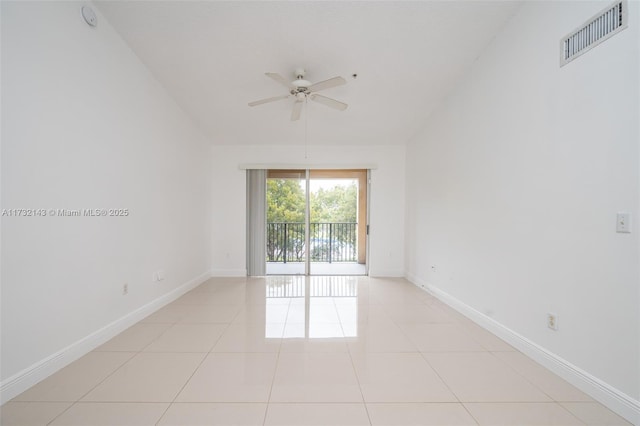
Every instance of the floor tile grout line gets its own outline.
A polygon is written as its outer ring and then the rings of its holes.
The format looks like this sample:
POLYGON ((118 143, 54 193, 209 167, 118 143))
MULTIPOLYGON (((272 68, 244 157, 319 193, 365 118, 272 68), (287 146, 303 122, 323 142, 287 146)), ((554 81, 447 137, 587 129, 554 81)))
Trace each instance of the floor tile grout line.
POLYGON ((131 362, 134 358, 142 352, 138 351, 139 352, 130 352, 128 353, 133 353, 133 355, 106 376, 98 383, 76 400, 76 402, 81 402, 82 398, 86 397, 88 394, 94 390, 103 383, 110 377, 113 375, 127 364, 131 362))
POLYGON ((362 399, 362 402, 366 412, 369 423, 370 426, 373 424, 371 418, 367 404, 364 395, 360 381, 360 379, 357 373, 357 368, 356 370, 354 359, 353 361, 353 356, 349 350, 347 352, 349 357, 354 374, 358 383, 358 387, 360 391, 362 399))
POLYGON ((166 414, 167 412, 180 394, 196 372, 204 362, 206 359, 208 355, 208 354, 209 353, 205 354, 200 362, 193 371, 189 377, 175 395, 172 400, 167 406, 160 417, 158 419, 155 424, 158 425, 159 423, 166 414))
MULTIPOLYGON (((592 404, 603 405, 595 400, 592 401, 575 401, 557 402, 557 404, 570 413, 574 417, 579 419, 577 420, 586 425, 591 424, 583 421, 575 414, 564 405, 567 404, 592 404)), ((623 421, 625 425, 627 424, 633 426, 633 424, 627 421, 627 420, 611 410, 608 407, 604 406, 603 407, 618 417, 623 421)))
POLYGON ((410 337, 402 328, 401 325, 396 322, 391 315, 388 314, 389 318, 389 319, 400 331, 406 340, 411 343, 411 344, 418 352, 418 348, 414 341, 410 337))
MULTIPOLYGON (((171 329, 176 326, 177 322, 174 322, 155 338, 141 349, 140 352, 144 352, 146 348, 147 348, 151 345, 157 341, 163 336, 171 329)), ((140 324, 140 322, 137 323, 133 326, 140 324)))
POLYGON ((285 323, 280 341, 276 355, 276 360, 272 377, 271 384, 268 397, 262 424, 264 426, 266 422, 269 411, 269 409, 271 402, 272 393, 279 364, 280 357, 280 353, 282 348, 286 326, 289 314, 291 307, 291 299, 287 305, 287 314, 285 318, 285 323))
POLYGON ((419 352, 420 356, 436 375, 456 399, 458 403, 462 403, 461 399, 460 398, 449 385, 440 374, 437 370, 428 360, 424 355, 423 353, 419 352))
MULTIPOLYGON (((172 324, 149 343, 139 350, 135 351, 96 351, 95 349, 88 353, 94 352, 101 353, 107 352, 128 353, 134 353, 131 357, 122 364, 116 368, 113 372, 108 375, 101 381, 80 397, 76 402, 78 402, 89 393, 106 380, 118 370, 126 364, 128 363, 139 354, 144 352, 144 348, 145 349, 154 342, 156 341, 170 329, 177 324, 177 320, 176 322, 172 322, 160 323, 163 324, 172 324)), ((152 313, 146 317, 137 322, 121 332, 120 334, 125 331, 135 326, 143 323, 144 319, 154 314, 152 313)), ((163 308, 172 304, 172 302, 162 307, 163 308)), ((116 335, 110 340, 118 336, 116 335)))
MULTIPOLYGON (((568 413, 571 417, 577 421, 582 425, 586 426, 589 424, 584 422, 580 419, 573 413, 561 404, 555 401, 548 401, 544 402, 538 401, 478 401, 480 402, 472 401, 467 401, 461 403, 470 415, 475 419, 475 418, 468 409, 467 405, 472 404, 483 404, 487 405, 494 404, 510 404, 517 405, 515 404, 548 405, 555 405, 561 407, 562 411, 568 413)), ((479 423, 480 425, 479 420, 475 420, 479 423)))
POLYGON ((78 403, 78 401, 74 401, 76 402, 72 402, 67 408, 57 415, 52 419, 48 422, 47 421, 46 425, 50 425, 52 423, 60 417, 65 413, 71 409, 72 407, 78 403))
POLYGON ((279 350, 276 354, 276 360, 272 377, 271 381, 271 385, 269 389, 269 394, 267 398, 265 413, 264 415, 262 424, 265 425, 270 405, 272 402, 271 400, 273 388, 279 364, 280 356, 280 352, 279 350))
POLYGON ((460 402, 460 404, 463 408, 476 423, 478 425, 480 425, 481 424, 479 420, 474 416, 465 404, 466 403, 460 402))
POLYGON ((130 351, 133 355, 115 369, 87 391, 79 397, 79 398, 72 402, 70 406, 57 416, 49 422, 48 421, 47 426, 53 422, 63 414, 72 408, 72 407, 81 402, 81 400, 105 381, 110 377, 117 371, 132 360, 136 355, 141 352, 136 352, 130 351))
MULTIPOLYGON (((461 324, 460 327, 462 332, 482 347, 488 352, 492 352, 488 345, 483 344, 480 340, 474 337, 473 334, 470 329, 461 324)), ((492 335, 492 336, 497 338, 501 340, 499 337, 494 334, 483 328, 481 328, 485 331, 486 331, 492 335)))
MULTIPOLYGON (((488 351, 492 356, 497 359, 508 368, 519 376, 523 378, 525 381, 548 397, 549 397, 550 401, 531 401, 515 402, 521 404, 554 404, 562 408, 562 410, 567 412, 570 416, 577 420, 581 423, 584 423, 579 418, 541 387, 534 383, 527 377, 510 364, 499 357, 493 352, 497 351, 488 351)), ((525 356, 522 352, 516 350, 516 352, 521 354, 525 356)), ((503 403, 507 403, 510 401, 505 401, 503 403)), ((559 375, 558 377, 563 380, 559 375)))
POLYGON ((444 379, 437 370, 428 360, 422 352, 419 352, 421 357, 446 387, 456 399, 458 402, 475 422, 479 425, 481 423, 475 417, 462 402, 459 397, 444 379))
POLYGON ((520 372, 514 367, 499 357, 495 355, 494 351, 488 351, 489 354, 495 359, 499 361, 501 365, 505 365, 509 370, 513 372, 520 377, 526 382, 532 386, 550 399, 551 402, 558 402, 543 389, 539 386, 534 383, 522 373, 520 372))
MULTIPOLYGON (((218 337, 212 346, 211 346, 209 351, 205 354, 200 362, 193 371, 175 395, 172 400, 162 414, 158 419, 155 424, 157 426, 168 411, 177 398, 187 385, 192 378, 208 357, 215 346, 219 341, 222 337, 225 332, 230 328, 231 322, 229 322, 226 327, 218 337)), ((234 316, 234 320, 239 313, 239 310, 234 316)))
MULTIPOLYGON (((563 402, 580 402, 578 401, 561 401, 555 398, 540 386, 536 384, 528 378, 521 372, 513 366, 508 362, 497 356, 496 353, 503 353, 506 351, 490 351, 488 352, 508 367, 517 374, 523 378, 534 387, 539 390, 547 396, 553 401, 558 403, 563 402)), ((539 366, 560 380, 564 381, 572 387, 578 390, 579 392, 584 393, 579 389, 558 375, 554 373, 550 370, 539 364, 534 360, 523 353, 517 350, 515 352, 522 355, 529 361, 539 366)), ((589 395, 585 394, 592 400, 588 401, 584 402, 594 402, 595 400, 589 395)), ((514 351, 509 351, 510 354, 514 351)))

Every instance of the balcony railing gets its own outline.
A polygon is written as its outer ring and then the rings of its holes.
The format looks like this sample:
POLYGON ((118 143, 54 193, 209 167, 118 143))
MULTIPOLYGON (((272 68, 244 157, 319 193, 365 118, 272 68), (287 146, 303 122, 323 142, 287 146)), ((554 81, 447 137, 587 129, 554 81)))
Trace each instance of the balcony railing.
MULTIPOLYGON (((310 249, 309 253, 311 262, 357 262, 357 223, 348 222, 334 223, 312 223, 310 225, 310 249)), ((288 223, 278 222, 276 223, 267 223, 267 262, 303 262, 306 256, 305 237, 305 223, 288 223)))

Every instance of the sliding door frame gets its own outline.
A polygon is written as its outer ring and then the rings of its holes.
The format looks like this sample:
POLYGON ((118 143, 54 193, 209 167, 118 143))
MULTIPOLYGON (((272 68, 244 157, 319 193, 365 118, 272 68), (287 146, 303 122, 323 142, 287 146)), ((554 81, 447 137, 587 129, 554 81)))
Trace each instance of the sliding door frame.
MULTIPOLYGON (((285 179, 290 178, 305 179, 305 247, 309 248, 311 244, 311 224, 310 183, 311 179, 347 179, 351 178, 358 181, 358 195, 357 238, 358 244, 357 263, 364 264, 366 277, 369 273, 369 228, 370 206, 370 177, 371 169, 363 169, 347 168, 343 169, 305 168, 290 169, 286 168, 267 168, 265 175, 265 187, 267 179, 285 179)), ((305 276, 311 276, 311 266, 310 251, 305 249, 304 272, 305 276)), ((267 213, 265 209, 265 223, 267 213)))
POLYGON ((310 276, 310 255, 309 251, 310 243, 310 192, 310 169, 306 168, 305 171, 305 276, 310 276))

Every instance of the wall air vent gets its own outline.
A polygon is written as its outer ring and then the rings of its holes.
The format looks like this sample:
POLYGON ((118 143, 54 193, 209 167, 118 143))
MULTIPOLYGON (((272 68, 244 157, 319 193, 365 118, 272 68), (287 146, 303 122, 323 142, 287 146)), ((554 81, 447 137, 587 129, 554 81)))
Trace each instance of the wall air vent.
POLYGON ((574 59, 585 53, 602 42, 623 30, 627 27, 628 17, 628 9, 627 0, 618 1, 597 14, 575 30, 563 37, 560 43, 560 66, 565 65, 574 59))

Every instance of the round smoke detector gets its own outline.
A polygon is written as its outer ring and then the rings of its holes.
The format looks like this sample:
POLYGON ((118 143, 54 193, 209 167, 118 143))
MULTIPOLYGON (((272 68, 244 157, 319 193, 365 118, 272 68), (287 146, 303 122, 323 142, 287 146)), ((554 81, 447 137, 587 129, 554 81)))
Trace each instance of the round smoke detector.
POLYGON ((87 6, 83 6, 81 9, 81 12, 84 19, 87 24, 92 27, 96 27, 97 25, 97 16, 91 7, 87 6))

